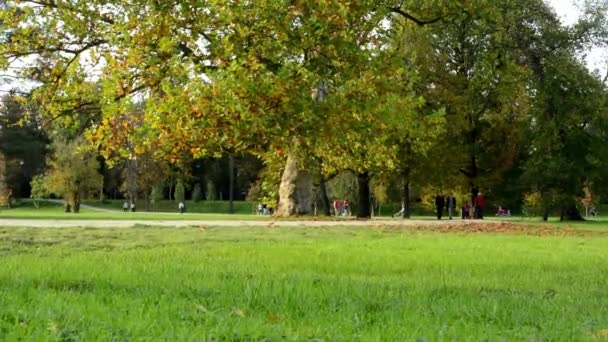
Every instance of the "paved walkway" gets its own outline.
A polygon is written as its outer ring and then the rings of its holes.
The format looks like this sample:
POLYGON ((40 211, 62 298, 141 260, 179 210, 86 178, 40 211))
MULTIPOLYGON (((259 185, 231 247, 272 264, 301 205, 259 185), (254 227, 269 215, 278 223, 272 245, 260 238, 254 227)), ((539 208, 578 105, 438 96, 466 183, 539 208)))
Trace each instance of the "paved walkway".
POLYGON ((482 223, 486 224, 491 223, 501 223, 499 222, 486 220, 482 221, 446 220, 362 220, 358 221, 354 220, 326 221, 300 220, 277 220, 257 221, 235 220, 71 220, 49 219, 0 219, 0 227, 25 227, 48 228, 77 227, 104 228, 125 228, 137 226, 176 227, 209 226, 232 227, 270 227, 274 226, 289 227, 317 227, 340 226, 358 227, 371 226, 410 226, 457 225, 482 223))

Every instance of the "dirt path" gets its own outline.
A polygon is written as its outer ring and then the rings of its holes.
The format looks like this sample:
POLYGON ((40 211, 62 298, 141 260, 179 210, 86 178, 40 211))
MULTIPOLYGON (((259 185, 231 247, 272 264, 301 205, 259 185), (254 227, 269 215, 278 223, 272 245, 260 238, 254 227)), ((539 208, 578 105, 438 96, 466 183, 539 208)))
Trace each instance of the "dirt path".
MULTIPOLYGON (((291 220, 279 221, 275 220, 259 221, 231 220, 70 220, 48 219, 0 219, 0 227, 26 227, 51 228, 74 227, 107 228, 125 228, 137 226, 180 227, 205 226, 238 227, 246 226, 265 227, 279 226, 284 227, 317 227, 340 226, 362 227, 365 226, 388 226, 392 227, 413 226, 452 226, 475 225, 476 223, 472 221, 453 220, 453 221, 444 220, 440 221, 428 220, 375 220, 357 221, 353 220, 335 221, 314 221, 310 220, 302 221, 291 220)), ((499 222, 487 221, 483 221, 483 224, 502 224, 499 222)))
POLYGON ((388 220, 384 219, 361 221, 349 220, 327 221, 300 220, 278 221, 274 220, 260 221, 230 220, 71 220, 37 219, 0 219, 0 228, 16 227, 39 228, 72 228, 76 227, 117 229, 133 227, 195 227, 199 228, 214 227, 258 227, 262 228, 283 227, 375 227, 388 231, 397 231, 401 230, 446 233, 461 233, 468 234, 491 233, 510 233, 541 236, 595 236, 608 237, 608 231, 591 231, 564 227, 558 228, 551 226, 524 224, 515 224, 510 222, 486 220, 481 221, 465 220, 440 221, 434 220, 388 220))

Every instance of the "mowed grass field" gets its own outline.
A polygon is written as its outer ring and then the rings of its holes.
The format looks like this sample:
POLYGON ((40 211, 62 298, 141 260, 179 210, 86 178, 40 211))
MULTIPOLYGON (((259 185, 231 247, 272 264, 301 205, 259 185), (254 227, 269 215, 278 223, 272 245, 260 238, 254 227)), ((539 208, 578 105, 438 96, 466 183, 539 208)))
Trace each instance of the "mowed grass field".
POLYGON ((247 214, 239 213, 231 214, 210 212, 206 213, 194 213, 188 212, 181 214, 177 212, 149 212, 143 211, 129 212, 125 212, 115 209, 106 212, 85 208, 81 208, 80 213, 65 213, 63 206, 55 203, 51 203, 41 202, 39 208, 35 208, 31 202, 23 202, 18 206, 10 209, 4 208, 0 208, 0 219, 47 219, 70 220, 262 220, 269 219, 269 216, 259 216, 252 214, 247 214))
POLYGON ((542 231, 489 233, 434 231, 411 228, 232 228, 196 227, 189 228, 71 229, 0 228, 0 340, 72 341, 121 340, 277 341, 282 340, 349 341, 528 340, 608 340, 608 236, 601 230, 550 228, 543 226, 542 231))

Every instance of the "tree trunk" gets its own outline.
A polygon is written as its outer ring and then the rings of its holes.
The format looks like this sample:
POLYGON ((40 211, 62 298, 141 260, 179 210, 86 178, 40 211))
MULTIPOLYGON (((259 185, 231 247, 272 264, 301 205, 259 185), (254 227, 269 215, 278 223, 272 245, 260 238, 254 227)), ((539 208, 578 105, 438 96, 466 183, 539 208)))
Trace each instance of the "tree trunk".
POLYGON ((80 195, 79 193, 75 193, 73 196, 73 212, 75 213, 79 213, 81 201, 80 203, 80 195))
POLYGON ((543 217, 543 221, 548 221, 549 213, 549 208, 547 207, 544 208, 543 217))
POLYGON ((145 208, 146 212, 149 212, 150 210, 150 191, 152 190, 146 190, 144 193, 145 208))
POLYGON ((327 194, 327 188, 325 178, 321 175, 320 185, 320 189, 321 205, 323 210, 323 214, 326 216, 331 216, 331 212, 329 200, 327 194))
POLYGON ((403 219, 412 217, 411 216, 410 199, 410 188, 409 173, 409 169, 407 170, 402 175, 402 180, 403 184, 402 193, 401 200, 402 198, 402 211, 401 216, 403 219))
POLYGON ((104 197, 104 179, 105 178, 101 177, 100 187, 100 191, 99 198, 100 203, 103 203, 104 197))
POLYGON ((309 171, 298 168, 296 158, 290 154, 287 159, 286 165, 282 177, 279 189, 279 201, 275 216, 284 217, 298 215, 308 215, 312 213, 312 195, 313 179, 312 175, 309 171))
POLYGON ((572 204, 564 207, 563 206, 561 210, 560 221, 584 221, 584 219, 580 213, 576 205, 572 204))
POLYGON ((232 153, 229 156, 229 213, 232 214, 234 213, 234 184, 235 168, 234 157, 232 153))
POLYGON ((357 175, 358 179, 358 193, 359 193, 357 218, 371 218, 370 192, 370 186, 369 188, 370 179, 368 171, 357 175))
POLYGON ((71 201, 69 195, 64 195, 64 210, 66 213, 70 213, 72 211, 71 208, 71 201))
POLYGON ((172 200, 173 188, 173 181, 174 179, 172 174, 170 177, 169 191, 168 198, 169 202, 170 201, 172 200))

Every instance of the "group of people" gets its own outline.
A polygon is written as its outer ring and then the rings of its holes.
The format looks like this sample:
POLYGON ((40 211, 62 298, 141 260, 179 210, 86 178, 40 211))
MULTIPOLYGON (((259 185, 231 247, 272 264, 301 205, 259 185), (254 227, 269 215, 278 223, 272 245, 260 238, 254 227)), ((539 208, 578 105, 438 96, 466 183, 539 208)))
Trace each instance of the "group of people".
POLYGON ((135 212, 135 203, 133 202, 128 203, 130 202, 125 201, 123 204, 122 209, 123 207, 123 212, 129 212, 127 211, 135 212))
POLYGON ((440 193, 438 193, 435 199, 435 203, 437 216, 438 221, 442 219, 444 208, 447 210, 448 216, 450 220, 451 220, 456 209, 456 198, 452 192, 446 198, 440 193))
POLYGON ((501 207, 503 206, 499 206, 496 213, 496 216, 511 216, 511 211, 509 209, 505 209, 501 207))
POLYGON ((335 216, 351 216, 350 207, 348 200, 334 200, 333 203, 334 212, 335 216))
POLYGON ((259 203, 258 203, 256 211, 256 215, 260 215, 258 216, 265 215, 271 215, 272 213, 272 208, 270 208, 267 204, 259 203))
MULTIPOLYGON (((473 218, 478 219, 483 219, 485 204, 485 198, 480 191, 474 198, 472 202, 466 201, 460 209, 460 215, 462 219, 469 219, 473 218)), ((442 193, 438 193, 435 199, 437 218, 439 221, 443 218, 444 209, 447 211, 448 217, 451 220, 456 212, 457 204, 457 200, 453 193, 451 193, 445 198, 442 193)))
MULTIPOLYGON (((123 212, 129 212, 127 211, 134 212, 135 212, 135 203, 133 202, 129 202, 125 201, 123 204, 123 212)), ((183 214, 185 211, 185 203, 182 201, 180 201, 178 205, 178 208, 179 212, 183 214)))

